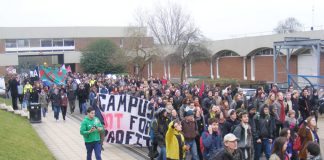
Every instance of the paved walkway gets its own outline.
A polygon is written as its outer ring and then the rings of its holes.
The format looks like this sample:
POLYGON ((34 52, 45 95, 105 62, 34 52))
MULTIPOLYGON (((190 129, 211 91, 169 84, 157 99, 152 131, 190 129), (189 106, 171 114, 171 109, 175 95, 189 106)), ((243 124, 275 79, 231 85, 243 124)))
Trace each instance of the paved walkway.
MULTIPOLYGON (((36 123, 32 125, 39 135, 43 140, 50 150, 58 160, 77 160, 86 159, 86 149, 84 143, 83 137, 79 133, 80 122, 73 118, 67 117, 65 123, 62 118, 60 114, 60 119, 57 123, 54 119, 52 111, 49 111, 47 117, 42 119, 42 123, 36 123)), ((119 145, 107 144, 103 145, 105 150, 102 153, 102 159, 105 160, 109 159, 110 160, 128 160, 139 159, 133 157, 137 156, 130 153, 130 151, 119 145)), ((94 152, 93 154, 93 159, 95 159, 94 152)))

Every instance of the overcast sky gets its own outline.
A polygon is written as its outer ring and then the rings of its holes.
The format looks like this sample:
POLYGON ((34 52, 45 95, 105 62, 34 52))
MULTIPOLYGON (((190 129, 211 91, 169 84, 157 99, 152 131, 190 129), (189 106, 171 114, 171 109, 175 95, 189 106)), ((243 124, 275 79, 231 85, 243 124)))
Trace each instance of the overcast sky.
MULTIPOLYGON (((187 12, 189 12, 194 19, 195 23, 202 31, 205 36, 211 39, 220 39, 266 34, 271 33, 280 20, 290 17, 295 17, 309 30, 310 26, 314 25, 315 29, 320 28, 324 29, 324 0, 174 0, 175 2, 180 3, 187 12)), ((164 0, 0 0, 0 27, 23 26, 129 26, 133 21, 133 17, 135 10, 139 8, 146 9, 150 9, 154 8, 154 4, 159 3, 164 0)))

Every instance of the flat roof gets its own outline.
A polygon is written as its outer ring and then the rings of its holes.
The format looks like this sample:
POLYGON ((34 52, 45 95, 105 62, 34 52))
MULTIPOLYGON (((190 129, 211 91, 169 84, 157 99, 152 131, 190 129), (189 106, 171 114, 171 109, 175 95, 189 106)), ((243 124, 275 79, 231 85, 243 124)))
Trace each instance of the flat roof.
POLYGON ((0 39, 18 39, 41 38, 80 38, 113 37, 130 37, 131 33, 135 33, 132 31, 141 32, 147 36, 147 31, 146 27, 105 27, 91 26, 87 27, 87 26, 82 27, 78 27, 0 27, 0 39))

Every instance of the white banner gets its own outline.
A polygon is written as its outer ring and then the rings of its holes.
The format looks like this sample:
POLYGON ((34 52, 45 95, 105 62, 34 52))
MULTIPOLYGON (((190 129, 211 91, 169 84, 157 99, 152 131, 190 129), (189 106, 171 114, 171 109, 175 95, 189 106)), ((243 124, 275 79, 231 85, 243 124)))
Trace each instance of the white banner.
POLYGON ((0 77, 0 93, 3 94, 4 94, 6 89, 4 77, 0 77))
POLYGON ((151 123, 152 114, 152 110, 148 108, 149 101, 128 95, 108 95, 100 94, 101 105, 101 109, 105 124, 105 128, 108 132, 106 139, 107 143, 126 144, 137 145, 145 147, 145 146, 149 146, 150 137, 149 134, 151 123))

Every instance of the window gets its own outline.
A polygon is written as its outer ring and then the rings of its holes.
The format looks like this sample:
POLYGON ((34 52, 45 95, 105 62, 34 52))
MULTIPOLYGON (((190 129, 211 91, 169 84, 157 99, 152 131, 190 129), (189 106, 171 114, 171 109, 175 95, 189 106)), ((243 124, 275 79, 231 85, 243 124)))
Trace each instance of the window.
POLYGON ((64 41, 64 46, 74 46, 74 40, 70 40, 66 39, 64 41))
POLYGON ((52 40, 41 40, 41 47, 52 47, 52 40))
POLYGON ((122 37, 120 40, 120 48, 123 48, 124 44, 124 39, 122 37))
POLYGON ((59 47, 63 46, 63 40, 61 39, 54 39, 53 42, 53 46, 56 47, 56 46, 59 47))
POLYGON ((17 40, 17 44, 19 48, 29 47, 29 40, 17 40))
POLYGON ((16 40, 6 40, 5 44, 6 48, 16 48, 17 46, 16 40))

